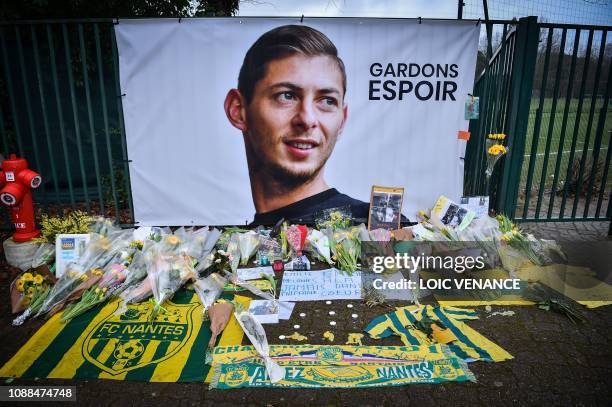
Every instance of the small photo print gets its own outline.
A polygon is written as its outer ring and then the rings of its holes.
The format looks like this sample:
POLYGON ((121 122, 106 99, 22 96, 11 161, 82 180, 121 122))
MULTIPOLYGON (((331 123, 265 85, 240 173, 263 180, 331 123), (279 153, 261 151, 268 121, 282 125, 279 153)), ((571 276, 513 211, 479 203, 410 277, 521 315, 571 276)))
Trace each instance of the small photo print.
POLYGON ((268 300, 254 300, 250 302, 249 310, 258 321, 263 324, 268 323, 278 323, 279 311, 278 303, 274 301, 268 300))
POLYGON ((400 188, 373 186, 371 195, 370 210, 368 222, 368 229, 372 230, 381 228, 391 230, 399 229, 400 223, 404 189, 400 188))

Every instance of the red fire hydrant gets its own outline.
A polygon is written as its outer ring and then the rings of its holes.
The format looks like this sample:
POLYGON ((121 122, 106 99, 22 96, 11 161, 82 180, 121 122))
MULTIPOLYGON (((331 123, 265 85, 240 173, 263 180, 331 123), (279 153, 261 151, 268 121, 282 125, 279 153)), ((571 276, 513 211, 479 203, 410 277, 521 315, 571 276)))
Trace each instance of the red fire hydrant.
POLYGON ((2 169, 0 172, 0 202, 5 205, 11 207, 11 212, 12 218, 16 231, 13 235, 14 242, 26 242, 40 235, 40 231, 36 229, 31 189, 38 188, 42 182, 41 176, 36 172, 28 169, 28 164, 26 160, 22 158, 17 158, 15 154, 11 154, 8 159, 2 161, 2 169))

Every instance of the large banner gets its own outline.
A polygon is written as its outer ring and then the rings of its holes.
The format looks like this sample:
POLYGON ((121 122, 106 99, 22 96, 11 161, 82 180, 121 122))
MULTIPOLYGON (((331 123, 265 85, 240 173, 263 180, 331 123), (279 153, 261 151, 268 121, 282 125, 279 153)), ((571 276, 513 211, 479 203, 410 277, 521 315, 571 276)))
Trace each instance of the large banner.
MULTIPOLYGON (((269 173, 290 173, 297 177, 316 171, 326 184, 353 198, 369 202, 372 185, 404 187, 403 213, 412 219, 418 210, 431 207, 441 193, 456 200, 462 193, 464 140, 458 139, 458 131, 467 129, 468 123, 464 118, 465 101, 472 92, 479 28, 474 22, 384 19, 286 18, 208 18, 176 20, 157 19, 122 20, 115 26, 119 54, 120 76, 135 217, 140 225, 217 225, 250 223, 256 211, 254 201, 261 201, 278 184, 261 177, 269 173), (261 36, 276 27, 297 25, 297 36, 314 55, 290 59, 280 48, 273 57, 283 61, 260 73, 256 62, 246 67, 245 53, 261 36), (319 50, 319 40, 298 27, 312 27, 334 44, 341 62, 333 62, 319 50), (294 79, 273 83, 276 74, 294 79), (303 161, 312 161, 314 167, 301 166, 303 161), (237 82, 244 61, 241 87, 237 82)), ((251 59, 262 57, 255 52, 251 59)))

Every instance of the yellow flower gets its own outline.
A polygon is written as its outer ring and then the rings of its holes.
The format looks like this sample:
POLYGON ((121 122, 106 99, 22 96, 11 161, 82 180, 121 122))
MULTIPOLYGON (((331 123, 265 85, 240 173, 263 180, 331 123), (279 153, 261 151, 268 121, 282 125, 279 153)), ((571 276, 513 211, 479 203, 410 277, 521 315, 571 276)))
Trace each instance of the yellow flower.
POLYGON ((44 278, 41 275, 37 274, 34 278, 34 280, 35 284, 39 285, 43 282, 44 278))
POLYGON ((30 299, 33 296, 34 292, 34 291, 33 287, 29 287, 31 288, 28 288, 26 294, 24 295, 27 295, 30 299))
POLYGON ((103 275, 103 271, 101 269, 97 268, 92 270, 92 274, 96 276, 101 276, 103 275))
POLYGON ((173 246, 175 246, 179 244, 180 242, 179 238, 176 236, 168 236, 166 240, 167 240, 167 243, 173 246))
POLYGON ((100 289, 98 286, 95 290, 95 292, 97 295, 100 291, 100 289))
POLYGON ((107 289, 107 287, 105 287, 102 289, 102 293, 106 293, 107 289))
POLYGON ((511 237, 510 235, 504 235, 500 238, 503 240, 507 242, 510 241, 511 237))
POLYGON ((89 277, 85 274, 82 275, 78 278, 83 281, 89 280, 88 279, 89 277))
POLYGON ((24 290, 24 281, 20 279, 18 279, 15 284, 19 292, 23 292, 24 290))
POLYGON ((24 281, 33 281, 33 277, 31 273, 27 272, 28 273, 24 273, 22 277, 24 281))

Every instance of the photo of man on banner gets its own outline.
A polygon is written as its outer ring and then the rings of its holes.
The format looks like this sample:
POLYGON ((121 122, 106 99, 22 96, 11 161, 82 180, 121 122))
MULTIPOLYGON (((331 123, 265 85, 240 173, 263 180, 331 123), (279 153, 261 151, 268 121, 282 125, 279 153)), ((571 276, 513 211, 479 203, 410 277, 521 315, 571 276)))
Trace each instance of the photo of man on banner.
POLYGON ((229 122, 243 134, 253 201, 256 211, 253 224, 273 224, 282 218, 295 222, 312 222, 316 213, 324 209, 350 205, 353 218, 367 218, 370 204, 350 197, 329 186, 324 177, 325 166, 342 132, 348 116, 348 107, 344 102, 347 82, 345 67, 336 47, 326 35, 310 27, 301 25, 285 25, 266 32, 247 51, 239 75, 237 88, 229 90, 225 99, 224 108, 229 122))

